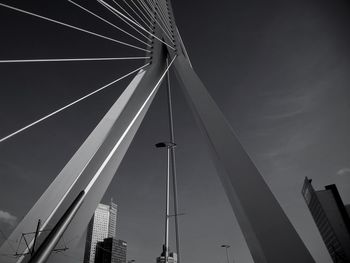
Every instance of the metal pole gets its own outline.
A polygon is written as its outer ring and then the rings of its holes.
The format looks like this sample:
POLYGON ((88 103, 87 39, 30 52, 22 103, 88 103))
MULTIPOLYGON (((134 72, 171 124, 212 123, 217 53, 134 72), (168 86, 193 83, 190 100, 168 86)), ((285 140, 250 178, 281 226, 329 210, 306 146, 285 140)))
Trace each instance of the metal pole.
POLYGON ((169 251, 169 190, 170 172, 170 156, 171 146, 167 146, 167 168, 166 187, 166 206, 165 225, 165 263, 168 263, 169 251))
POLYGON ((34 254, 35 250, 36 241, 39 233, 41 222, 41 221, 39 218, 37 225, 36 231, 35 233, 33 245, 32 250, 32 255, 34 254))
POLYGON ((226 249, 227 263, 229 263, 229 259, 228 250, 228 246, 225 247, 226 249))
POLYGON ((230 246, 225 244, 226 245, 222 245, 220 246, 226 249, 226 251, 227 263, 230 263, 229 260, 228 248, 230 248, 230 246))
MULTIPOLYGON (((174 208, 175 228, 176 244, 177 262, 179 263, 181 262, 180 253, 180 244, 179 229, 178 214, 179 216, 178 209, 178 205, 177 184, 177 179, 175 151, 175 147, 171 147, 170 152, 171 150, 171 165, 172 169, 173 189, 173 196, 174 208)), ((167 88, 168 104, 169 122, 170 138, 170 142, 174 144, 175 144, 174 131, 173 115, 172 104, 172 98, 170 82, 170 74, 168 70, 167 75, 167 88)), ((167 60, 167 65, 168 63, 168 58, 167 60)))

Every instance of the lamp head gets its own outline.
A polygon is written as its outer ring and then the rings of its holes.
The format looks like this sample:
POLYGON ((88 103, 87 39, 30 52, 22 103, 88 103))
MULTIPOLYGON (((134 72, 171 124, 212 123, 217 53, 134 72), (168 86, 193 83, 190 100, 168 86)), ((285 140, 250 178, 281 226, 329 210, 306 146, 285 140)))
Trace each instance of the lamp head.
POLYGON ((154 147, 159 148, 166 148, 164 147, 169 148, 176 147, 176 144, 172 142, 160 142, 154 145, 156 146, 154 147))

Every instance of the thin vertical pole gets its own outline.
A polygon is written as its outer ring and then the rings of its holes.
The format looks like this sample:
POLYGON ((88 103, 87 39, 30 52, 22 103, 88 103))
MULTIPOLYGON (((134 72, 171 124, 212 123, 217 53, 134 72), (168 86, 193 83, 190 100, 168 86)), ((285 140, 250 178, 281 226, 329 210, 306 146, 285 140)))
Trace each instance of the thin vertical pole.
POLYGON ((170 175, 170 158, 171 146, 167 146, 167 168, 166 187, 166 206, 165 225, 165 263, 168 263, 169 251, 169 201, 170 175))
MULTIPOLYGON (((180 255, 180 243, 179 232, 178 211, 178 205, 177 184, 176 159, 175 152, 175 148, 171 146, 170 152, 171 150, 171 157, 172 161, 171 164, 172 168, 173 190, 174 211, 175 225, 176 247, 177 258, 177 262, 179 263, 181 262, 180 255)), ((175 145, 174 130, 173 114, 172 105, 172 98, 170 80, 170 73, 168 70, 167 75, 167 88, 168 104, 169 122, 170 138, 170 142, 175 145)), ((167 60, 167 65, 168 63, 168 58, 167 60)))
POLYGON ((35 250, 36 241, 39 233, 41 224, 41 220, 39 218, 37 225, 37 227, 35 233, 33 245, 32 250, 32 255, 34 254, 35 250))
POLYGON ((226 249, 227 263, 231 263, 229 261, 228 248, 227 246, 225 247, 226 249))

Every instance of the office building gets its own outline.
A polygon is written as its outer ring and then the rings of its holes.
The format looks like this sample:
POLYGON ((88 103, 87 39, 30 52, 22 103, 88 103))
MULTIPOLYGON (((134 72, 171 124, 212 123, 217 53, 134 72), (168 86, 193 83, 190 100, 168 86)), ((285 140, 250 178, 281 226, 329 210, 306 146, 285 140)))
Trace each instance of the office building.
POLYGON ((96 247, 97 243, 102 241, 106 238, 114 238, 116 235, 117 209, 117 205, 111 201, 110 205, 99 204, 88 226, 87 233, 85 248, 84 259, 84 263, 94 263, 95 257, 96 247))
POLYGON ((95 259, 95 263, 126 263, 127 248, 127 244, 126 242, 122 240, 118 240, 114 238, 107 238, 103 240, 105 241, 99 242, 97 243, 96 250, 95 259))
POLYGON ((321 235, 330 255, 334 262, 339 263, 350 263, 350 218, 348 213, 349 209, 349 206, 345 207, 338 191, 335 185, 326 185, 324 190, 315 190, 311 184, 312 180, 305 178, 302 193, 321 235))

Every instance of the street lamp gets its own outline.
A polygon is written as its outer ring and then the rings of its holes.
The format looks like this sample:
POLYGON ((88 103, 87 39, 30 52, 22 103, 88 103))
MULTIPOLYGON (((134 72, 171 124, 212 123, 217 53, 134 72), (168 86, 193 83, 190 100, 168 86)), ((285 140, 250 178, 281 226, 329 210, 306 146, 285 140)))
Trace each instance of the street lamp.
POLYGON ((167 148, 167 167, 166 188, 166 197, 165 226, 165 263, 168 263, 169 251, 169 195, 170 191, 169 190, 170 186, 169 182, 170 178, 170 163, 171 151, 175 146, 176 148, 176 144, 172 142, 162 142, 155 144, 156 148, 167 148))
POLYGON ((230 248, 230 246, 228 245, 222 245, 220 246, 226 249, 227 263, 229 263, 229 257, 228 252, 228 248, 230 248))

